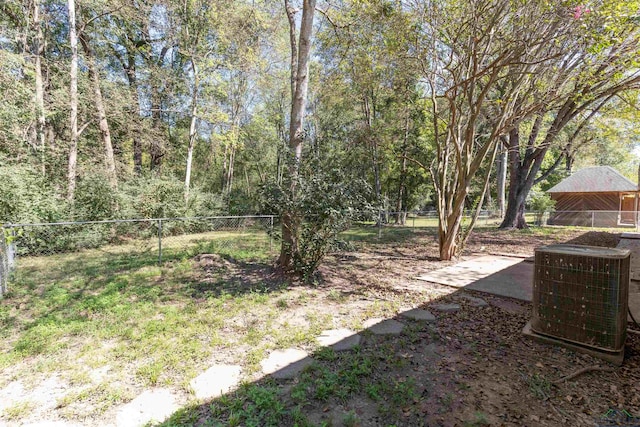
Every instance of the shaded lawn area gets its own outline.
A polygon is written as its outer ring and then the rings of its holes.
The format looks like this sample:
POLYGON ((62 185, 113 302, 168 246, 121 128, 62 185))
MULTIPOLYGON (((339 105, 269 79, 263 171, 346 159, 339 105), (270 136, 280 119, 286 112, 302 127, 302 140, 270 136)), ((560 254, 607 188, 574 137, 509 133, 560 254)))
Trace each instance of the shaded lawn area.
MULTIPOLYGON (((124 246, 42 257, 22 257, 8 297, 0 301, 0 392, 23 387, 20 401, 0 400, 0 418, 10 422, 61 420, 91 425, 112 422, 119 408, 148 388, 170 388, 183 408, 164 425, 496 425, 523 425, 541 418, 541 425, 560 425, 573 418, 584 424, 615 404, 637 413, 637 400, 619 401, 616 394, 594 391, 580 382, 558 389, 550 381, 581 365, 599 362, 524 340, 518 333, 529 316, 527 305, 490 297, 491 307, 472 307, 451 288, 414 281, 415 275, 448 265, 438 261, 434 229, 385 228, 379 240, 377 228, 364 226, 345 233, 346 249, 326 258, 316 284, 288 283, 270 268, 274 255, 264 234, 204 235, 167 241, 161 265, 154 250, 139 250, 140 246, 124 246), (437 301, 458 301, 463 310, 440 315, 434 324, 402 320, 406 327, 399 337, 367 337, 357 350, 341 354, 318 346, 316 338, 324 329, 345 328, 359 331, 367 318, 394 318, 403 307, 427 305, 437 301), (188 383, 212 364, 240 364, 245 384, 237 392, 209 402, 196 401, 188 383), (293 380, 279 382, 261 374, 260 362, 274 349, 299 348, 312 353, 316 363, 293 380), (46 399, 31 392, 47 381, 54 383, 46 399), (522 402, 516 395, 525 392, 531 402, 522 402), (494 394, 483 404, 482 393, 494 394), (577 394, 568 402, 565 393, 577 394)), ((616 246, 616 234, 575 229, 534 229, 510 232, 481 227, 469 242, 468 251, 531 254, 535 246, 565 241, 616 246)), ((636 339, 631 337, 630 361, 615 374, 602 374, 606 391, 614 383, 618 393, 636 392, 625 376, 636 376, 636 339)), ((594 381, 595 374, 580 379, 594 381)))

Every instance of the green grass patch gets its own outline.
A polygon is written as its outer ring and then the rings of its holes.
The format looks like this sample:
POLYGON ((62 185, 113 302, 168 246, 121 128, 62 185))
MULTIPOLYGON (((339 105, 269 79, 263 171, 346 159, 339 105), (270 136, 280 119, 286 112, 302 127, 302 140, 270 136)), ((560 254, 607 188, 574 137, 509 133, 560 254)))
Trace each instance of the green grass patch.
MULTIPOLYGON (((219 334, 228 319, 252 312, 260 319, 277 310, 270 295, 275 290, 261 282, 245 283, 244 268, 267 268, 264 262, 272 259, 268 239, 264 234, 244 233, 209 233, 182 239, 171 237, 165 243, 162 263, 158 264, 157 252, 137 249, 145 246, 139 242, 66 254, 18 258, 18 267, 10 284, 11 291, 0 303, 0 367, 9 366, 29 357, 40 357, 52 363, 43 364, 44 370, 63 369, 81 354, 84 360, 98 360, 123 370, 146 386, 180 383, 186 373, 207 363, 215 349, 226 344, 225 338, 219 334), (203 270, 193 258, 200 253, 214 253, 228 260, 234 271, 222 268, 214 273, 203 270), (102 345, 106 342, 111 343, 108 349, 102 345)), ((254 341, 258 344, 271 329, 259 331, 254 341)), ((295 342, 306 340, 302 332, 295 342)))
POLYGON ((36 408, 36 403, 29 401, 20 401, 4 409, 3 414, 2 412, 4 418, 9 421, 15 421, 25 417, 30 413, 36 408))

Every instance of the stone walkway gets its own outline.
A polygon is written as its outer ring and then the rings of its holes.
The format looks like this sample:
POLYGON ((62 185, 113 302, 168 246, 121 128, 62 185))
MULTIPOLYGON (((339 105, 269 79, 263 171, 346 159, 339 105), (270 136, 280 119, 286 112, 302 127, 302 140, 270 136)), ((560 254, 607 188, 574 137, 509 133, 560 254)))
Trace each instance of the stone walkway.
POLYGON ((218 397, 233 390, 240 381, 241 367, 237 365, 213 365, 208 369, 190 382, 190 385, 197 399, 210 399, 218 397))
MULTIPOLYGON (((137 427, 166 420, 186 402, 169 389, 163 388, 146 390, 130 402, 119 408, 116 415, 115 424, 107 424, 111 427, 137 427)), ((219 397, 236 389, 242 379, 242 368, 238 365, 214 364, 190 382, 191 391, 198 400, 205 401, 219 397)), ((272 351, 261 363, 262 374, 280 380, 294 379, 302 370, 314 363, 314 358, 304 350, 293 348, 272 351)), ((406 326, 401 319, 423 322, 434 322, 438 318, 431 311, 419 308, 405 308, 400 310, 396 319, 372 318, 362 322, 366 332, 373 335, 400 335, 406 326)), ((329 347, 338 352, 354 350, 363 343, 363 335, 348 329, 332 329, 323 331, 316 339, 320 346, 329 347)), ((0 409, 9 405, 18 397, 27 397, 19 381, 0 391, 0 409)), ((460 310, 462 305, 456 303, 438 303, 429 305, 431 309, 443 314, 460 310)), ((44 421, 33 424, 21 424, 33 427, 77 427, 74 423, 58 421, 44 421)), ((488 305, 485 300, 466 294, 462 294, 457 297, 458 301, 465 300, 468 305, 476 307, 483 307, 488 305)), ((51 404, 56 401, 48 397, 42 404, 51 404)), ((57 381, 57 378, 51 378, 47 381, 57 381)), ((432 351, 437 354, 435 344, 432 351)), ((0 422, 0 427, 7 425, 0 422)))
POLYGON ((151 422, 159 422, 163 421, 180 408, 177 402, 177 397, 168 389, 157 389, 153 390, 147 390, 119 410, 116 417, 116 427, 137 427, 145 425, 151 422))

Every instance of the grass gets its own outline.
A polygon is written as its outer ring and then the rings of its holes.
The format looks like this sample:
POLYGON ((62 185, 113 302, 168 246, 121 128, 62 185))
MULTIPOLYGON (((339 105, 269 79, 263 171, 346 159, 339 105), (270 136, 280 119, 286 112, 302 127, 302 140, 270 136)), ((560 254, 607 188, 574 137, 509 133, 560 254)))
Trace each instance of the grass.
POLYGON ((2 415, 9 421, 16 421, 22 418, 33 410, 36 406, 35 402, 27 401, 22 401, 14 404, 6 408, 5 409, 2 415))
POLYGON ((536 373, 529 376, 525 376, 525 381, 529 387, 529 390, 533 396, 539 399, 544 400, 548 399, 550 395, 551 389, 551 382, 541 374, 536 373))
MULTIPOLYGON (((314 304, 321 297, 328 306, 346 303, 350 296, 340 291, 308 287, 297 293, 268 272, 275 254, 266 235, 256 232, 229 233, 225 232, 167 238, 163 245, 163 260, 161 264, 150 240, 43 257, 21 257, 8 295, 0 301, 0 368, 8 377, 34 382, 55 372, 73 387, 55 403, 65 419, 99 418, 106 411, 135 397, 141 390, 151 387, 168 387, 189 393, 189 381, 215 363, 241 364, 248 383, 236 392, 215 401, 206 410, 200 405, 181 410, 166 425, 185 425, 204 416, 222 425, 312 425, 305 415, 310 406, 342 404, 360 392, 374 402, 381 417, 393 420, 402 408, 418 398, 424 387, 402 376, 390 378, 387 369, 403 372, 407 364, 389 342, 343 355, 316 346, 315 337, 333 325, 333 313, 308 311, 302 322, 282 321, 283 312, 314 304), (315 362, 285 394, 270 381, 257 381, 260 363, 272 349, 294 347, 315 351, 315 362), (96 380, 96 372, 109 367, 109 378, 96 380), (217 254, 208 260, 198 260, 198 254, 217 254)), ((379 245, 410 244, 435 235, 433 228, 386 227, 380 239, 376 227, 361 226, 344 233, 344 238, 356 244, 379 245)), ((402 302, 375 299, 350 317, 352 327, 369 318, 395 315, 402 302)), ((3 419, 18 420, 31 413, 29 400, 4 410, 3 419)), ((545 383, 529 378, 531 393, 547 392, 545 383)), ((358 417, 352 413, 344 413, 344 425, 358 425, 358 417)), ((406 339, 397 340, 397 346, 413 345, 411 328, 407 328, 406 339)), ((547 233, 547 229, 521 230, 521 233, 547 233)))
MULTIPOLYGON (((278 321, 282 311, 311 302, 319 296, 314 290, 293 295, 287 292, 286 284, 274 279, 265 283, 269 264, 275 255, 270 249, 269 240, 262 233, 204 234, 181 239, 170 238, 163 242, 163 261, 159 265, 157 255, 144 241, 84 250, 80 252, 36 257, 21 257, 8 294, 0 302, 0 369, 11 370, 12 377, 35 382, 43 375, 59 374, 73 388, 55 404, 65 417, 98 417, 110 408, 133 398, 140 390, 150 387, 173 387, 188 392, 190 380, 203 371, 223 352, 226 362, 241 364, 246 377, 251 378, 261 369, 259 363, 272 349, 292 347, 316 349, 316 337, 333 322, 331 313, 308 313, 303 324, 278 321), (119 378, 126 388, 93 380, 93 372, 109 367, 109 378, 119 378), (213 263, 200 265, 196 255, 214 252, 213 263)), ((327 399, 352 393, 357 382, 353 380, 344 384, 325 370, 313 378, 313 399, 327 399)), ((248 388, 244 399, 255 403, 247 413, 230 415, 227 421, 232 426, 240 416, 243 426, 260 416, 266 406, 273 407, 259 389, 248 388)), ((20 418, 30 411, 16 405, 4 418, 20 418)), ((392 310, 388 302, 369 309, 371 315, 392 310)), ((341 293, 331 292, 326 299, 331 303, 340 303, 346 298, 341 293)), ((303 419, 300 414, 290 413, 290 418, 303 419)), ((404 235, 400 229, 394 239, 399 239, 404 235)), ((361 241, 377 238, 363 235, 361 241)))
MULTIPOLYGON (((410 378, 401 378, 389 382, 383 364, 381 356, 384 350, 373 347, 367 350, 358 349, 350 353, 335 353, 329 348, 319 349, 314 355, 315 362, 304 370, 289 388, 282 389, 272 380, 267 378, 257 382, 246 384, 236 391, 218 398, 208 405, 198 405, 182 409, 161 425, 166 427, 188 425, 195 420, 214 420, 212 425, 245 426, 272 426, 289 425, 306 426, 317 425, 307 418, 311 407, 334 407, 339 404, 345 404, 362 390, 371 390, 375 387, 378 394, 371 392, 372 399, 378 403, 378 412, 381 417, 390 419, 398 415, 400 409, 417 398, 419 386, 410 378)), ((359 417, 353 410, 345 412, 341 417, 343 425, 352 426, 359 425, 359 417)))
MULTIPOLYGON (((91 369, 109 365, 114 373, 122 375, 141 387, 183 384, 185 376, 192 376, 209 363, 216 348, 234 346, 236 336, 242 336, 248 344, 262 342, 268 336, 281 337, 288 336, 288 331, 274 326, 272 321, 277 315, 277 304, 266 292, 280 293, 277 284, 270 290, 259 280, 247 281, 239 273, 231 278, 227 269, 210 269, 206 277, 198 276, 194 255, 200 253, 216 253, 233 265, 251 264, 260 267, 271 257, 267 240, 262 235, 242 233, 234 237, 234 245, 229 245, 228 234, 214 241, 207 235, 185 240, 170 239, 165 245, 163 263, 158 266, 157 253, 136 252, 134 243, 124 247, 109 247, 46 257, 21 257, 8 295, 0 303, 0 369, 6 369, 26 360, 40 361, 40 373, 61 372, 68 378, 81 378, 86 382, 91 369), (245 320, 249 318, 255 319, 250 325, 245 320)), ((293 331, 291 344, 310 341, 307 331, 293 331)), ((23 372, 27 377, 33 373, 23 372)))

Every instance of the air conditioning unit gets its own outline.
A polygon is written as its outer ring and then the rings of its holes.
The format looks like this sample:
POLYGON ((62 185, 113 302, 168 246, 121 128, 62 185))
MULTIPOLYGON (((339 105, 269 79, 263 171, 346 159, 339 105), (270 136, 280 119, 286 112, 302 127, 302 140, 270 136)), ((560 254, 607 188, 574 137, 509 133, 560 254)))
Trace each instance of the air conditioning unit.
POLYGON ((619 359, 615 357, 603 357, 606 359, 622 363, 626 335, 629 282, 630 250, 562 244, 537 248, 535 252, 532 317, 530 324, 531 332, 536 334, 576 345, 578 350, 583 346, 605 355, 618 355, 619 359))

